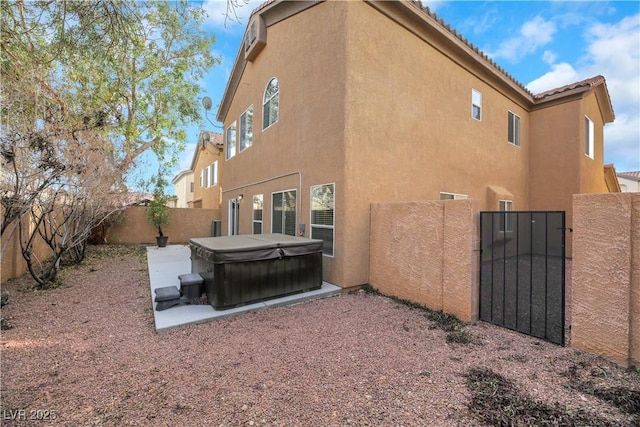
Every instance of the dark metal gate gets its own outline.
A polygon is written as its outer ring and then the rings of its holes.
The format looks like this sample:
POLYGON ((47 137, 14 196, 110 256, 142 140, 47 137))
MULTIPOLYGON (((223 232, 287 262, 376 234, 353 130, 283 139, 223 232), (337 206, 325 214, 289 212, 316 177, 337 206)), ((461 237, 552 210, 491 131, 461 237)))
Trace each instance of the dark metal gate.
POLYGON ((565 302, 565 211, 542 212, 508 211, 506 212, 480 212, 480 319, 501 326, 543 339, 564 346, 565 302))

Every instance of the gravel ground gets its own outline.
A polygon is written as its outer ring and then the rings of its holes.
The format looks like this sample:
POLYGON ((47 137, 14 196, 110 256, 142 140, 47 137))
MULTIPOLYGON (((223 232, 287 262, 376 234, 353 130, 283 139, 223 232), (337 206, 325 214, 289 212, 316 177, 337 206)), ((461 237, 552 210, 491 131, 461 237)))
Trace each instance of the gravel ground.
MULTIPOLYGON (((144 251, 129 248, 95 247, 83 266, 63 272, 60 288, 32 291, 28 275, 2 286, 11 296, 10 304, 4 307, 1 315, 11 323, 12 329, 1 331, 2 425, 215 426, 265 425, 272 426, 434 426, 515 425, 573 425, 566 422, 541 418, 540 411, 526 419, 528 407, 558 408, 564 415, 586 414, 588 420, 574 425, 636 425, 640 422, 636 400, 640 394, 639 371, 623 369, 601 359, 480 322, 450 330, 431 313, 382 296, 361 291, 289 307, 275 308, 212 322, 155 333, 144 251), (525 404, 486 399, 505 394, 497 388, 483 396, 471 382, 469 372, 490 371, 509 383, 525 404), (630 406, 622 410, 596 390, 624 390, 630 406), (492 421, 489 412, 499 410, 503 421, 492 421), (516 418, 523 410, 526 418, 516 418)), ((485 380, 477 385, 496 386, 501 380, 485 380)))

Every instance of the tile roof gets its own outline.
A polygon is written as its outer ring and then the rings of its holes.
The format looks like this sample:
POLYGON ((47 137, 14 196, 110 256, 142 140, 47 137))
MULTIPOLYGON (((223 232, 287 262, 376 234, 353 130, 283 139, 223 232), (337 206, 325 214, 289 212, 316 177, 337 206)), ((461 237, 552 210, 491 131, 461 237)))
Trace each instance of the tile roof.
POLYGON ((617 173, 617 175, 622 177, 634 179, 640 179, 640 171, 631 171, 627 172, 621 172, 617 173))
POLYGON ((556 88, 534 95, 534 99, 540 100, 546 97, 558 94, 580 88, 587 87, 594 87, 605 82, 605 78, 601 75, 597 76, 556 88))
MULTIPOLYGON (((533 103, 543 102, 549 97, 556 95, 561 96, 566 93, 579 88, 593 88, 601 84, 605 84, 604 76, 600 75, 577 82, 553 89, 537 94, 533 94, 524 84, 519 81, 500 66, 484 52, 474 45, 455 29, 453 28, 428 7, 423 5, 421 0, 408 0, 418 11, 429 17, 445 31, 452 35, 485 61, 499 73, 504 76, 531 97, 533 103)), ((285 2, 287 0, 266 0, 252 11, 251 17, 271 5, 275 3, 285 2)), ((605 93, 611 106, 611 100, 605 85, 605 93)))

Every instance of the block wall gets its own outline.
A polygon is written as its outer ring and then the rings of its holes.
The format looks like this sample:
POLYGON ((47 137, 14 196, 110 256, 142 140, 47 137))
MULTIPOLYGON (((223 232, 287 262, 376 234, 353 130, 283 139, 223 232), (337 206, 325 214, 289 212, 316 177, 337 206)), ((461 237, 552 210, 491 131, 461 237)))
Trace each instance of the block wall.
POLYGON ((371 204, 370 262, 370 285, 382 293, 411 301, 435 310, 441 310, 465 321, 475 322, 478 317, 478 256, 474 249, 478 249, 477 211, 472 200, 451 201, 408 202, 371 204))
POLYGON ((573 196, 574 225, 573 242, 573 264, 571 297, 572 327, 572 346, 584 350, 599 354, 624 365, 640 365, 640 193, 613 193, 609 194, 582 194, 573 196))

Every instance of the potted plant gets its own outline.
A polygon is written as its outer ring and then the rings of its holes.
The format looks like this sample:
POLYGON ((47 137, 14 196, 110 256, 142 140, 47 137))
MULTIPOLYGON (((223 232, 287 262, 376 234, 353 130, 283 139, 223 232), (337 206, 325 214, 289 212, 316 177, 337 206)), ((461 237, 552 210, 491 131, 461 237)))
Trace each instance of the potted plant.
POLYGON ((169 210, 168 203, 172 197, 166 195, 164 191, 163 181, 159 178, 156 182, 156 187, 153 193, 153 199, 149 204, 147 208, 147 220, 158 229, 158 235, 156 238, 158 247, 165 247, 168 240, 168 236, 165 236, 162 230, 162 225, 165 225, 169 223, 169 210))

